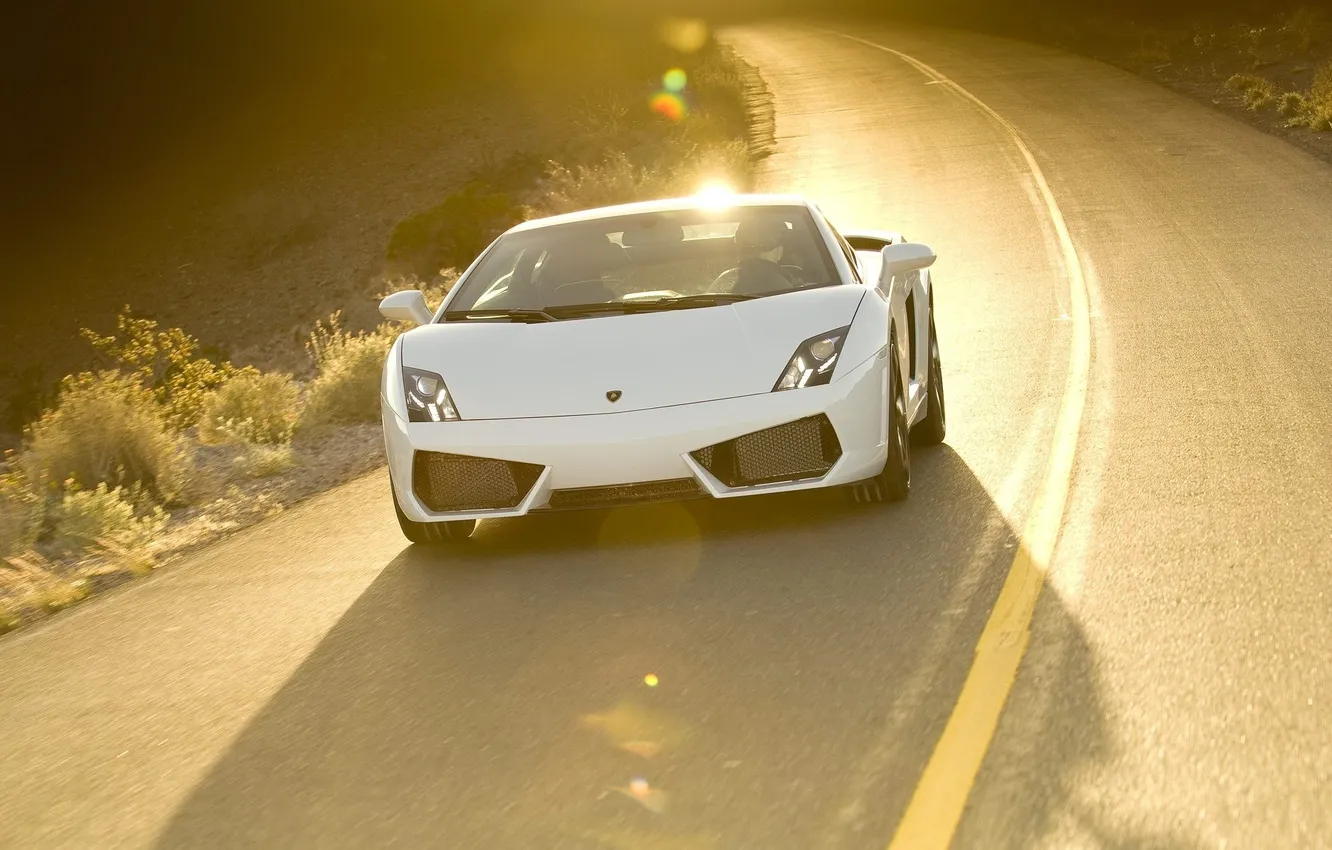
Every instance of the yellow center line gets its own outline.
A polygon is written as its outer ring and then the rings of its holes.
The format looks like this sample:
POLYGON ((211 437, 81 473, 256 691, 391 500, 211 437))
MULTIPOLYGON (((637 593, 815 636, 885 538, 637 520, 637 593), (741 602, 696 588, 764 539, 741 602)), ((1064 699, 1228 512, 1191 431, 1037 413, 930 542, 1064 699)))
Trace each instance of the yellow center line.
POLYGON ((1026 161, 1058 239, 1068 277, 1072 335, 1064 393, 1055 428, 1046 477, 1032 507, 1006 580, 976 647, 974 660, 952 713, 897 828, 888 850, 949 847, 1028 646, 1032 616, 1058 539, 1072 481, 1075 454, 1087 395, 1091 355, 1091 335, 1086 277, 1062 213, 1041 168, 1016 128, 980 99, 927 64, 894 49, 842 33, 832 33, 891 54, 908 63, 935 83, 963 97, 1004 129, 1026 161))

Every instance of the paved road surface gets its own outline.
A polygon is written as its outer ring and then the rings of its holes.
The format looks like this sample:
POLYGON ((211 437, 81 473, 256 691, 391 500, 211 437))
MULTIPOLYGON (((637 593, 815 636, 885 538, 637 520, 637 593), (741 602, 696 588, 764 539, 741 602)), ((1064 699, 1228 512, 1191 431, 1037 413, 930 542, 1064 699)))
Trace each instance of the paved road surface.
MULTIPOLYGON (((809 192, 839 224, 897 227, 939 249, 937 307, 950 403, 949 444, 917 455, 917 487, 907 505, 852 509, 825 494, 686 508, 669 506, 486 523, 465 558, 404 547, 379 474, 346 486, 131 588, 0 642, 0 847, 876 848, 889 842, 951 713, 1045 475, 1071 355, 1070 272, 1037 182, 1009 132, 991 115, 891 51, 790 23, 731 34, 774 89, 779 148, 765 166, 765 188, 809 192)), ((865 28, 850 34, 912 57, 973 94, 1021 133, 1066 221, 1091 298, 1091 372, 1064 530, 1032 624, 1031 643, 955 834, 955 847, 1332 847, 1332 403, 1332 169, 1279 141, 1119 71, 1058 52, 970 35, 865 28)))

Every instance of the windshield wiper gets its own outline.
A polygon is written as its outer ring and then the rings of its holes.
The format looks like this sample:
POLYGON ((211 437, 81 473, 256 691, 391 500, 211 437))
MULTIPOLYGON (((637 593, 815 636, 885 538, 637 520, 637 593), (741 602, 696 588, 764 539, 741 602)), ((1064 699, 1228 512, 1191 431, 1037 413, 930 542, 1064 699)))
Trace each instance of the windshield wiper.
POLYGON ((754 296, 731 293, 704 293, 695 295, 563 306, 548 309, 559 317, 568 317, 609 313, 629 313, 720 306, 747 300, 751 300, 754 296))
POLYGON ((533 309, 479 309, 472 310, 446 311, 443 316, 444 321, 463 321, 473 319, 507 319, 513 322, 533 323, 557 321, 556 317, 543 310, 533 309))
POLYGON ((641 301, 627 303, 651 304, 660 309, 718 306, 735 303, 740 301, 751 300, 756 296, 736 293, 701 293, 699 294, 641 301))

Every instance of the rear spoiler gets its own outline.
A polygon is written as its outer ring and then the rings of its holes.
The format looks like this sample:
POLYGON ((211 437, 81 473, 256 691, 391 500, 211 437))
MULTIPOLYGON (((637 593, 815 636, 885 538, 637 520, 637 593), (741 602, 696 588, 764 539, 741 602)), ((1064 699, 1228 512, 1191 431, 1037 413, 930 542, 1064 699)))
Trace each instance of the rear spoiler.
POLYGON ((880 251, 885 246, 895 244, 901 244, 907 240, 900 232, 872 230, 860 230, 858 231, 844 231, 842 235, 853 250, 874 251, 880 251))

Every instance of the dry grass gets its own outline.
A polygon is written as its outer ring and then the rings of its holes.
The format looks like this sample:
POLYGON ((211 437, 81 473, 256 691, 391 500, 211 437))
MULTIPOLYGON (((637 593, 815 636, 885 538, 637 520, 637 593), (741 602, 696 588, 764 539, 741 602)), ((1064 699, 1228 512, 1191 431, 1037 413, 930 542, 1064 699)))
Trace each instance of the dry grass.
POLYGON ((1130 14, 1127 9, 1092 13, 1069 9, 1065 15, 1054 14, 1031 30, 1028 20, 1009 22, 1023 28, 1018 37, 1044 40, 1106 60, 1221 108, 1246 110, 1245 121, 1284 138, 1332 162, 1332 139, 1321 134, 1332 132, 1332 17, 1325 6, 1310 4, 1298 9, 1280 4, 1265 10, 1258 4, 1244 10, 1234 6, 1200 9, 1188 18, 1146 12, 1130 14), (1226 90, 1239 94, 1239 100, 1219 97, 1226 90))
POLYGON ((278 446, 290 441, 297 417, 300 388, 290 376, 282 373, 263 373, 251 368, 238 372, 210 396, 204 404, 199 433, 204 439, 216 442, 231 440, 259 445, 278 446))
POLYGON ((1282 23, 1281 29, 1296 53, 1308 54, 1321 45, 1326 38, 1328 26, 1325 15, 1321 10, 1308 7, 1301 7, 1288 15, 1282 23))
POLYGON ((489 244, 496 235, 529 217, 521 201, 507 192, 478 181, 473 181, 435 207, 405 219, 394 229, 386 252, 389 266, 422 276, 433 276, 443 268, 466 265, 489 244))
POLYGON ((109 368, 132 376, 151 393, 162 408, 162 416, 177 430, 184 430, 197 422, 211 393, 231 377, 235 371, 229 362, 219 363, 199 355, 200 345, 197 339, 178 328, 159 330, 156 321, 134 317, 127 306, 117 319, 117 333, 104 336, 86 328, 81 331, 109 368))
POLYGON ((1327 60, 1320 65, 1316 72, 1313 83, 1307 97, 1307 102, 1303 115, 1306 124, 1312 129, 1323 132, 1332 131, 1332 60, 1327 60))
POLYGON ((554 214, 602 206, 690 194, 705 182, 716 181, 733 186, 742 185, 748 162, 748 150, 741 141, 696 148, 690 154, 647 164, 636 163, 623 153, 612 153, 596 164, 572 167, 554 166, 542 186, 544 197, 544 213, 554 214))
POLYGON ((1260 109, 1274 102, 1280 94, 1276 86, 1270 81, 1262 77, 1251 74, 1234 74, 1226 82, 1226 87, 1243 95, 1246 105, 1251 109, 1260 109))
MULTIPOLYGON (((660 114, 652 109, 642 87, 617 83, 588 88, 581 104, 570 112, 560 161, 543 162, 521 157, 486 164, 471 183, 436 206, 399 224, 386 252, 391 265, 407 261, 407 270, 417 278, 433 281, 442 266, 463 267, 506 228, 524 219, 608 205, 691 194, 704 182, 721 182, 741 190, 749 187, 753 160, 758 154, 749 141, 751 85, 737 57, 714 45, 687 60, 685 108, 675 114, 660 114)), ((663 81, 643 80, 661 87, 663 81)))
POLYGON ((21 468, 15 468, 0 475, 0 558, 29 548, 36 540, 41 530, 45 512, 42 498, 29 483, 21 468))
POLYGON ((1311 86, 1307 92, 1294 91, 1280 92, 1272 82, 1262 77, 1249 74, 1235 74, 1226 81, 1226 87, 1243 94, 1247 107, 1255 110, 1274 105, 1279 113, 1288 119, 1287 126, 1293 127, 1302 126, 1318 132, 1332 131, 1332 59, 1322 63, 1315 72, 1311 86))
POLYGON ((1280 114, 1292 119, 1298 119, 1304 114, 1307 107, 1307 100, 1304 95, 1298 92, 1285 92, 1278 101, 1277 109, 1280 114))
POLYGON ((66 492, 58 506, 53 510, 54 544, 57 551, 76 554, 92 549, 133 554, 144 552, 165 526, 168 517, 160 507, 154 506, 145 511, 141 510, 133 493, 122 488, 110 488, 101 482, 94 490, 66 492))
POLYGON ((170 431, 152 394, 138 384, 136 379, 117 372, 84 373, 65 380, 57 406, 43 415, 33 427, 26 447, 19 459, 29 478, 48 493, 55 493, 68 481, 84 491, 105 483, 112 488, 138 487, 160 504, 172 504, 187 499, 192 465, 185 441, 170 431))
POLYGON ((69 572, 33 551, 26 551, 20 554, 0 558, 0 635, 15 628, 29 620, 54 613, 85 598, 89 593, 89 583, 81 577, 70 576, 69 572))
POLYGON ((350 333, 341 327, 339 314, 334 313, 326 323, 320 322, 309 338, 308 349, 319 373, 308 387, 304 406, 297 422, 298 431, 306 433, 318 431, 333 426, 378 421, 380 387, 384 361, 393 340, 392 330, 384 329, 369 333, 364 332, 350 333))

